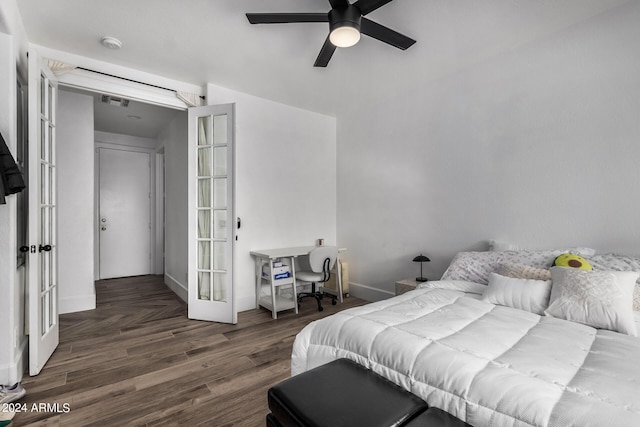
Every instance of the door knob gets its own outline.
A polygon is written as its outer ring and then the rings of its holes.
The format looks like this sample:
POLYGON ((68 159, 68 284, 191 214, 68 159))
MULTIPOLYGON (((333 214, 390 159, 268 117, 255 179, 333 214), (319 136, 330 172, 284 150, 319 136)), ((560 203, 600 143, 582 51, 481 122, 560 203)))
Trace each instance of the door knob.
POLYGON ((105 231, 107 228, 108 227, 102 226, 101 229, 103 231, 105 231))
POLYGON ((19 249, 20 252, 24 253, 28 252, 30 248, 27 246, 21 246, 19 249))
POLYGON ((39 252, 45 251, 47 252, 51 251, 52 247, 51 245, 44 245, 40 244, 39 247, 39 252))
POLYGON ((101 222, 104 223, 108 220, 105 218, 101 218, 101 222))

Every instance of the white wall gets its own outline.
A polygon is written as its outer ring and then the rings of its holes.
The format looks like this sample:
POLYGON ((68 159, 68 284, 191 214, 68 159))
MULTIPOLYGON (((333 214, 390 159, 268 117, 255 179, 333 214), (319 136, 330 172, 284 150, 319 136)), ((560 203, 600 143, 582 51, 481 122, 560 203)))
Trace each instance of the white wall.
POLYGON ((59 301, 60 313, 66 313, 94 309, 96 305, 94 279, 94 141, 93 97, 60 90, 58 99, 57 156, 58 233, 58 261, 59 301))
MULTIPOLYGON (((24 267, 16 268, 17 235, 16 237, 17 213, 16 195, 7 197, 7 204, 0 206, 0 296, 0 346, 0 384, 12 384, 20 380, 28 362, 27 347, 27 337, 24 333, 25 281, 24 267)), ((15 0, 0 1, 0 73, 3 77, 0 81, 0 129, 11 152, 15 155, 16 151, 17 129, 16 78, 19 73, 27 86, 26 66, 27 62, 26 53, 27 39, 15 0)))
MULTIPOLYGON (((17 269, 17 207, 15 195, 6 196, 6 204, 0 205, 0 293, 2 297, 0 301, 0 335, 0 384, 7 384, 17 381, 22 375, 19 365, 21 358, 20 345, 22 341, 22 318, 17 315, 22 312, 18 304, 24 303, 24 295, 22 291, 22 284, 18 282, 17 269)), ((0 130, 7 146, 15 158, 17 133, 16 125, 17 121, 16 110, 16 56, 13 37, 0 33, 0 75, 4 76, 0 81, 0 130)))
POLYGON ((187 112, 176 116, 158 136, 158 149, 164 149, 165 166, 164 175, 165 206, 164 253, 164 266, 165 284, 184 300, 187 301, 187 270, 188 229, 187 190, 187 112))
POLYGON ((212 104, 235 103, 236 125, 235 143, 236 155, 236 215, 242 219, 242 223, 235 249, 235 288, 238 311, 255 308, 255 286, 254 263, 249 251, 264 249, 294 246, 313 245, 317 238, 324 238, 327 244, 336 244, 336 122, 333 118, 209 84, 207 88, 207 103, 212 104))
MULTIPOLYGON (((425 62, 424 79, 390 79, 384 82, 385 90, 364 93, 365 102, 342 108, 338 124, 338 238, 349 250, 351 281, 391 293, 395 280, 417 276, 420 268, 410 260, 421 251, 433 261, 425 265, 425 276, 438 279, 457 250, 486 249, 486 240, 495 238, 534 248, 587 246, 602 250, 640 255, 639 201, 634 192, 640 180, 640 119, 640 56, 638 52, 640 36, 640 2, 629 2, 622 7, 452 73, 432 81, 425 62)), ((359 286, 351 285, 352 294, 357 295, 359 286)))

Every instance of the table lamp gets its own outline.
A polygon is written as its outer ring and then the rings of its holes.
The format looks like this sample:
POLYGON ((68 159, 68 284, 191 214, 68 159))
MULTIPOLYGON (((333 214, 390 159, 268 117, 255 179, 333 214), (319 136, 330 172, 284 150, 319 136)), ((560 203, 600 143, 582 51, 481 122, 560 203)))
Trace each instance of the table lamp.
POLYGON ((416 280, 418 282, 424 282, 428 281, 428 279, 424 277, 423 278, 422 265, 425 262, 430 262, 429 258, 421 254, 413 259, 413 262, 420 262, 420 277, 417 277, 416 280))

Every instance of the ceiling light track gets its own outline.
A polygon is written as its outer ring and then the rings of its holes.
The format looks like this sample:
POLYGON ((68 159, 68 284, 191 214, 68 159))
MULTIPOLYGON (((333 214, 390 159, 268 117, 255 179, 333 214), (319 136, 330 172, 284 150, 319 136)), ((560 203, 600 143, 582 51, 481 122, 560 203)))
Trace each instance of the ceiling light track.
MULTIPOLYGON (((86 68, 82 67, 77 67, 76 69, 82 70, 118 79, 131 82, 148 86, 176 93, 178 92, 177 90, 164 87, 152 84, 131 79, 119 76, 86 68)), ((200 94, 199 98, 204 100, 206 97, 200 94)))

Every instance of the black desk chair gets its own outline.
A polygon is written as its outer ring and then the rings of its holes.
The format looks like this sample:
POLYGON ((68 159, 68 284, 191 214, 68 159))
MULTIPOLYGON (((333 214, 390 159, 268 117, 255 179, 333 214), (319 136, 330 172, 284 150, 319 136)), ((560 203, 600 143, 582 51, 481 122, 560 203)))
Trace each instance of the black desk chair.
MULTIPOLYGON (((330 271, 333 267, 336 261, 338 252, 337 247, 333 246, 319 246, 310 251, 308 257, 309 269, 301 269, 301 271, 295 270, 296 281, 311 283, 311 292, 299 292, 297 297, 298 303, 305 297, 313 297, 317 300, 318 312, 323 310, 321 302, 325 294, 316 289, 317 284, 327 282, 330 276, 330 271)), ((336 296, 328 294, 332 299, 332 305, 336 305, 336 296)))

